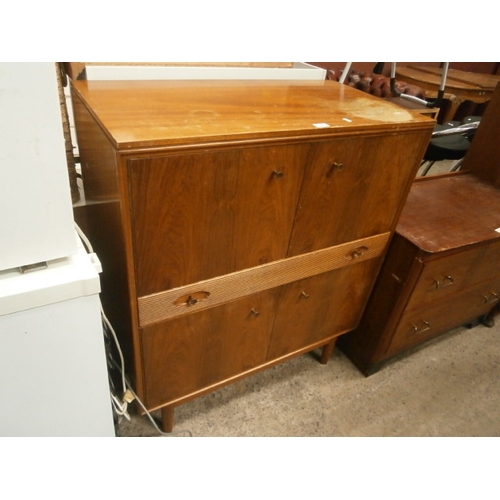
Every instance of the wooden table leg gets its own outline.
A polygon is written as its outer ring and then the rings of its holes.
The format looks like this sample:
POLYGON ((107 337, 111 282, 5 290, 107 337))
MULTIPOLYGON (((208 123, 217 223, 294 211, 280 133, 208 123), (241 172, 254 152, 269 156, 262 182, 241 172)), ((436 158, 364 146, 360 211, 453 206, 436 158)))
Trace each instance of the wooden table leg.
POLYGON ((332 339, 329 343, 324 346, 323 345, 320 361, 321 364, 327 364, 329 360, 334 349, 336 343, 337 337, 333 339, 332 339))
POLYGON ((166 406, 161 409, 162 431, 166 433, 170 433, 173 431, 174 419, 174 407, 172 406, 166 406))

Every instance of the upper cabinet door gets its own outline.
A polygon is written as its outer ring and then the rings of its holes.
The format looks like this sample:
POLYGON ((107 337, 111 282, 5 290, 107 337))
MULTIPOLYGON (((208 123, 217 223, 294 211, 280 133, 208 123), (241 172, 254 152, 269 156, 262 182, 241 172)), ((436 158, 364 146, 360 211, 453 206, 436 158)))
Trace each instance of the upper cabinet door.
POLYGON ((406 133, 407 140, 403 141, 400 134, 396 135, 339 139, 331 141, 312 144, 310 157, 306 170, 289 253, 289 257, 357 239, 389 231, 394 228, 401 199, 409 188, 418 166, 426 137, 419 133, 406 133), (408 171, 413 171, 412 175, 408 176, 408 171))
POLYGON ((135 159, 127 161, 132 215, 132 234, 137 290, 138 297, 267 263, 286 257, 303 175, 309 149, 309 144, 287 146, 265 147, 183 154, 143 159, 135 159))

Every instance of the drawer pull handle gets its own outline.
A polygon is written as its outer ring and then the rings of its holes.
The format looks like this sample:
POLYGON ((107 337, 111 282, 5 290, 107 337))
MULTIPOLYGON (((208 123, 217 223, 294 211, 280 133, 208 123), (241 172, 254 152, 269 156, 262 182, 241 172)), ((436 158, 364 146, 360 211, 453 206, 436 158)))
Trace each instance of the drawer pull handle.
POLYGON ((498 294, 494 292, 490 292, 490 296, 482 294, 485 301, 485 304, 497 302, 499 299, 499 298, 498 294))
POLYGON ((353 258, 351 259, 356 259, 364 255, 369 249, 369 248, 365 246, 362 246, 355 249, 350 253, 349 252, 348 257, 353 258))
POLYGON ((277 170, 273 170, 272 175, 273 177, 278 178, 282 178, 284 175, 285 174, 281 171, 277 170))
POLYGON ((301 297, 306 298, 304 299, 309 299, 310 297, 311 296, 304 291, 301 292, 301 297))
POLYGON ((254 317, 258 317, 260 314, 260 312, 252 308, 250 312, 250 315, 251 313, 254 317))
POLYGON ((431 327, 429 322, 425 321, 423 321, 423 323, 421 327, 420 328, 414 324, 412 324, 413 328, 413 334, 418 334, 426 331, 430 329, 431 327))
POLYGON ((445 288, 446 287, 454 284, 454 279, 451 277, 453 276, 446 275, 442 281, 441 281, 437 279, 434 280, 436 288, 437 289, 445 288))
POLYGON ((337 162, 331 162, 333 163, 329 166, 327 174, 327 177, 330 177, 335 171, 339 171, 343 169, 344 167, 343 163, 337 162))
POLYGON ((199 300, 195 298, 190 295, 187 299, 186 304, 189 305, 195 305, 198 301, 199 300))
POLYGON ((205 291, 201 291, 199 292, 195 292, 191 294, 185 295, 175 300, 173 304, 176 306, 192 306, 206 299, 210 296, 210 293, 205 291))

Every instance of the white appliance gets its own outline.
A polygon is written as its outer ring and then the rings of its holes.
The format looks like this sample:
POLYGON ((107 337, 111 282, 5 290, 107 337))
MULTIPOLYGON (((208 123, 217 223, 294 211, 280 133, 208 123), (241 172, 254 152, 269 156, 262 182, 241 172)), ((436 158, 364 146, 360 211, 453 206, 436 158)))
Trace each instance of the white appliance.
POLYGON ((87 254, 75 233, 55 63, 0 63, 0 429, 0 436, 115 436, 99 304, 99 263, 95 256, 87 254), (34 270, 24 273, 20 270, 32 266, 34 270))
POLYGON ((55 63, 0 63, 0 269, 7 269, 66 256, 76 252, 73 225, 73 218, 61 114, 57 84, 55 63))
POLYGON ((102 329, 99 298, 100 286, 99 278, 100 266, 95 254, 88 254, 81 245, 77 254, 47 262, 46 268, 23 274, 15 269, 0 272, 0 400, 2 410, 0 414, 0 436, 115 436, 102 329))

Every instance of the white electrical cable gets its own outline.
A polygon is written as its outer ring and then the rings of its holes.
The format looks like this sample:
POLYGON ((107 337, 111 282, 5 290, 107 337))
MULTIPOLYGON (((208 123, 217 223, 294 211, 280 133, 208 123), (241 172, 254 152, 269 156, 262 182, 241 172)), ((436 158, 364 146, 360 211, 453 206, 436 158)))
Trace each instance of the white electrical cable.
POLYGON ((161 430, 152 416, 135 393, 130 386, 128 386, 129 390, 134 396, 136 400, 150 420, 157 431, 161 435, 167 437, 174 437, 179 436, 186 433, 189 437, 193 437, 192 432, 188 430, 169 433, 166 433, 161 430))
POLYGON ((100 305, 102 318, 105 324, 111 333, 115 342, 116 347, 120 358, 121 368, 122 384, 123 394, 125 394, 127 387, 125 376, 126 371, 125 368, 124 356, 115 331, 110 322, 105 314, 102 303, 100 305))
MULTIPOLYGON (((175 432, 170 433, 166 433, 161 430, 155 420, 151 414, 134 391, 131 386, 127 380, 127 389, 133 396, 153 425, 158 433, 163 436, 168 437, 174 437, 186 434, 191 437, 193 436, 191 430, 183 430, 175 432)), ((112 357, 111 360, 116 368, 121 371, 121 368, 112 357)))
MULTIPOLYGON (((120 365, 118 365, 110 353, 110 360, 120 372, 124 398, 128 390, 132 395, 148 417, 159 434, 166 437, 175 437, 184 434, 188 434, 192 438, 192 432, 188 430, 169 433, 164 433, 159 427, 150 413, 142 402, 135 393, 126 379, 126 373, 123 353, 118 338, 114 329, 106 315, 100 302, 101 316, 105 326, 111 333, 117 349, 120 359, 120 365)), ((120 401, 111 391, 111 397, 112 405, 116 414, 120 416, 124 416, 127 420, 131 421, 128 411, 128 400, 120 401)), ((75 227, 79 236, 86 247, 88 253, 94 253, 92 246, 90 242, 79 226, 75 222, 75 227)))
POLYGON ((75 221, 74 225, 77 232, 82 241, 86 248, 88 253, 94 253, 92 246, 90 242, 84 233, 75 221))

